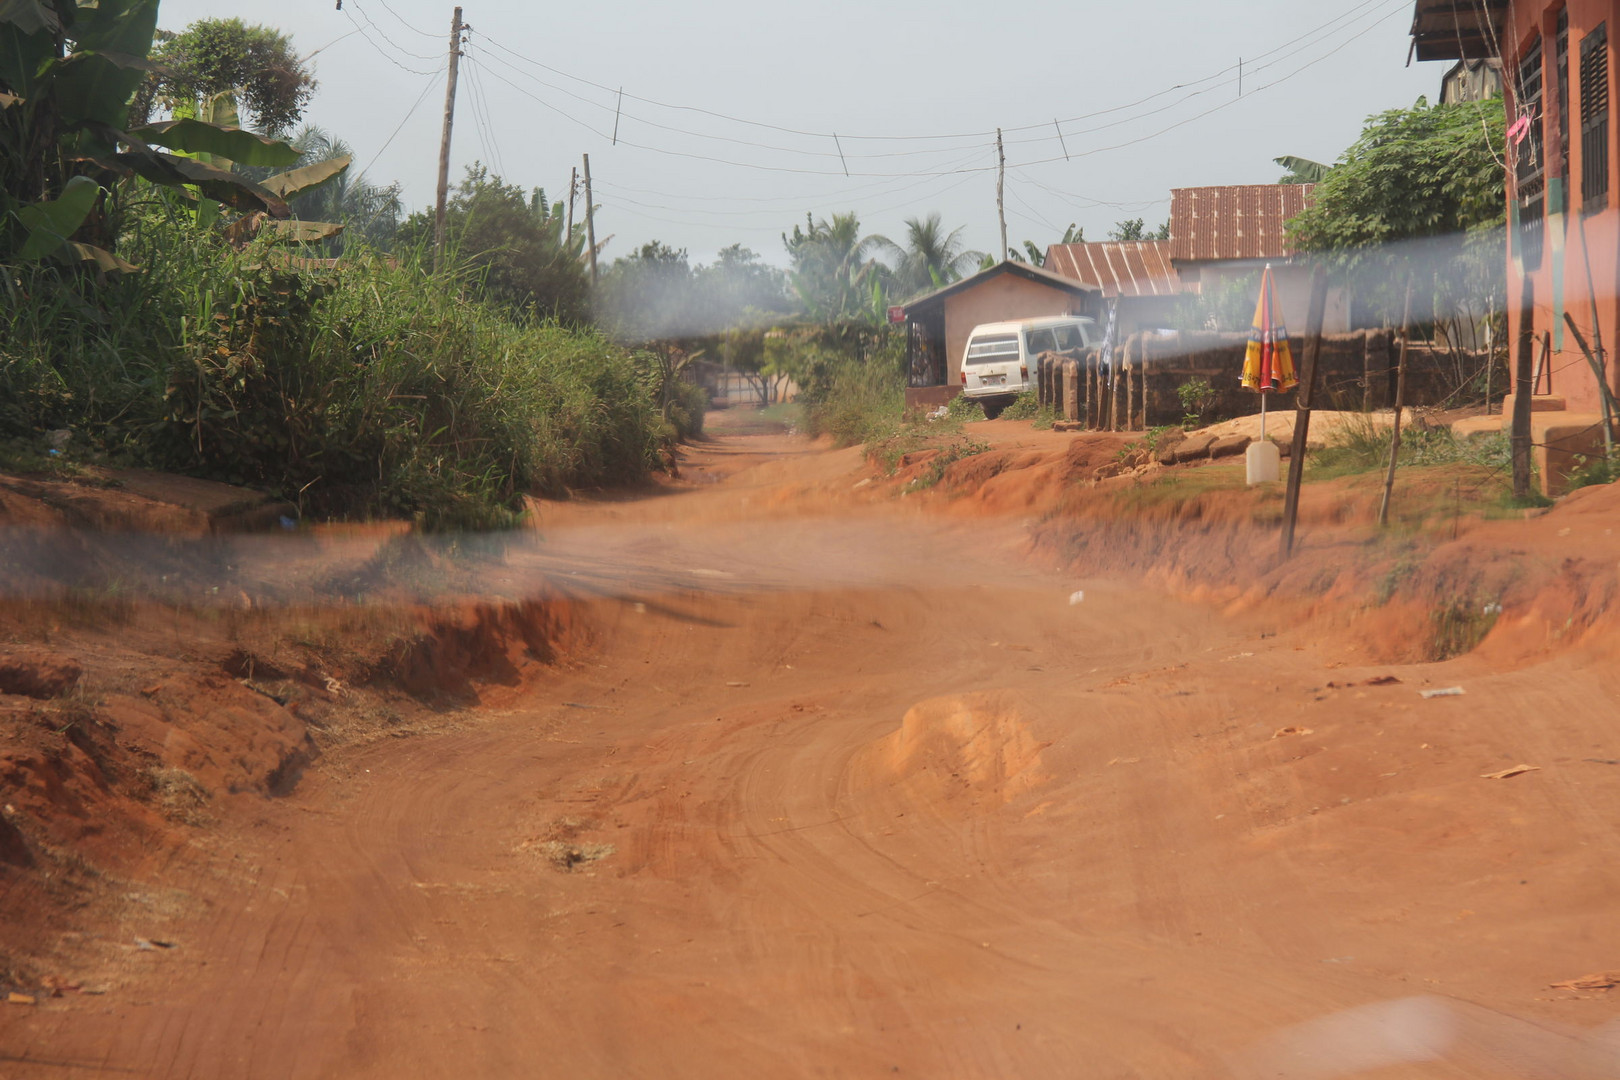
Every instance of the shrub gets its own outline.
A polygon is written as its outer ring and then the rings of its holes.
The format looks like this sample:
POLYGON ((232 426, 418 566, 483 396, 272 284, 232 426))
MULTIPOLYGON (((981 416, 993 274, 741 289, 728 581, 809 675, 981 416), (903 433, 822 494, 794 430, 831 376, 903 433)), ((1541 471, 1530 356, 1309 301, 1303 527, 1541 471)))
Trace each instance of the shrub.
POLYGON ((634 480, 656 466, 673 429, 661 413, 662 377, 652 359, 627 353, 594 332, 514 319, 489 304, 465 298, 456 271, 435 274, 359 254, 338 271, 292 272, 280 252, 259 246, 241 252, 159 204, 123 247, 147 272, 113 278, 93 292, 52 268, 0 268, 0 288, 11 295, 0 316, 0 435, 37 440, 41 432, 66 426, 113 458, 268 490, 298 502, 306 512, 337 516, 411 515, 431 527, 485 527, 512 521, 524 494, 634 480))

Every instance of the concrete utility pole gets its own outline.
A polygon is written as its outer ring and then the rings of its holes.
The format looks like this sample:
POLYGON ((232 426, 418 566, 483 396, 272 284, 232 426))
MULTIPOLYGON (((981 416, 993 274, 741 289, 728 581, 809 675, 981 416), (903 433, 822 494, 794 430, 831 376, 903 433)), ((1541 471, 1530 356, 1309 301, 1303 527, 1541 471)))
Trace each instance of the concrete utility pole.
POLYGON ((462 8, 458 6, 454 8, 450 39, 447 86, 441 142, 435 215, 434 266, 436 271, 440 266, 446 237, 446 212, 449 182, 449 161, 462 34, 465 28, 462 21, 462 8))
POLYGON ((1004 192, 1005 158, 1001 128, 997 128, 998 173, 997 180, 997 204, 1000 233, 1000 248, 996 261, 998 263, 1006 260, 1008 251, 1007 230, 1004 209, 1004 192))
POLYGON ((597 258, 594 229, 594 209, 590 168, 588 153, 583 158, 583 173, 585 189, 587 237, 591 278, 592 285, 596 285, 598 278, 597 258))

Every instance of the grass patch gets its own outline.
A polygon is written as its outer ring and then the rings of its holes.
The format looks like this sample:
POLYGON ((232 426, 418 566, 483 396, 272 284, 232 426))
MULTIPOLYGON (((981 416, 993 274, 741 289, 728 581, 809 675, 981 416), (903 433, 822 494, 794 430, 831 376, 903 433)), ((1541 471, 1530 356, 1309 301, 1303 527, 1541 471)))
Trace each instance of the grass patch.
POLYGON ((991 445, 979 440, 968 440, 947 446, 928 462, 924 472, 912 481, 907 487, 907 491, 924 490, 937 485, 951 466, 957 462, 990 451, 991 445))
MULTIPOLYGON (((1468 464, 1491 470, 1511 471, 1511 441, 1505 431, 1459 439, 1446 427, 1416 424, 1403 428, 1398 468, 1468 464)), ((1338 427, 1325 445, 1309 451, 1307 461, 1313 481, 1384 470, 1388 467, 1391 430, 1388 424, 1378 422, 1372 414, 1363 414, 1338 427)))

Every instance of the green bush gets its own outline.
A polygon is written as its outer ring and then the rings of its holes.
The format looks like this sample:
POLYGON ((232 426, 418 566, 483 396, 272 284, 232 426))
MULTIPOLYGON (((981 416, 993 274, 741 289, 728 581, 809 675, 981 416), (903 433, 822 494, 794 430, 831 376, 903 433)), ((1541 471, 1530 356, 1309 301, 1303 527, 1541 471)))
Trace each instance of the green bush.
POLYGON ((1037 395, 1031 391, 1026 391, 1019 394, 1012 403, 1005 407, 1001 414, 1001 418, 1014 420, 1037 419, 1042 411, 1037 395))
POLYGON ((466 297, 456 271, 432 275, 416 266, 356 254, 338 271, 292 272, 280 252, 257 246, 241 252, 159 203, 120 247, 145 273, 118 276, 95 288, 52 268, 0 266, 0 435, 32 440, 51 429, 69 427, 81 441, 112 458, 265 489, 297 501, 306 513, 343 516, 411 515, 433 528, 505 524, 521 507, 521 496, 638 479, 659 464, 662 447, 675 433, 661 411, 662 376, 651 358, 632 355, 593 332, 514 321, 501 309, 466 297))

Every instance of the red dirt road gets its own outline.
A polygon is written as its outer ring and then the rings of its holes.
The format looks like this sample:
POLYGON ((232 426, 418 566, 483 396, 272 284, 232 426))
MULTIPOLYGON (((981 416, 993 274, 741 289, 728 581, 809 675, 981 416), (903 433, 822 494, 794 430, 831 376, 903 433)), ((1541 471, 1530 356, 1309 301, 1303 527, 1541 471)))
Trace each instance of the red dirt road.
POLYGON ((1570 654, 1504 673, 1473 657, 1424 667, 1357 667, 1344 647, 1253 611, 1237 620, 1120 582, 1076 580, 1023 562, 1018 522, 926 516, 906 500, 861 501, 857 456, 774 436, 722 436, 688 461, 683 494, 547 508, 541 542, 509 557, 587 595, 595 642, 502 712, 481 714, 445 734, 379 742, 319 762, 293 794, 213 830, 151 870, 158 886, 131 893, 127 926, 168 948, 121 943, 104 992, 0 1009, 0 1077, 702 1077, 1620 1077, 1613 998, 1549 984, 1620 966, 1620 746, 1615 669, 1570 654), (1540 768, 1507 780, 1481 777, 1522 762, 1540 768), (1454 685, 1467 694, 1426 700, 1417 691, 1454 685))

